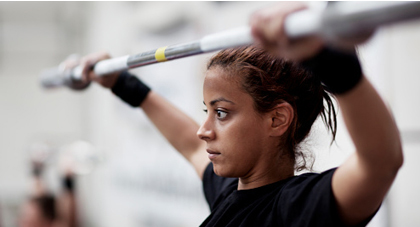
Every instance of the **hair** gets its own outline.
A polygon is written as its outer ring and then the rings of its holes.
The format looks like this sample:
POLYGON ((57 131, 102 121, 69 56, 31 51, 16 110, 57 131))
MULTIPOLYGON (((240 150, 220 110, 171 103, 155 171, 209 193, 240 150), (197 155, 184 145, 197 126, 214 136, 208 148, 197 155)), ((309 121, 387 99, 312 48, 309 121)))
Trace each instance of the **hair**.
POLYGON ((312 170, 313 162, 308 166, 306 154, 297 147, 308 135, 314 122, 320 115, 332 136, 331 144, 334 142, 337 128, 336 119, 336 112, 330 94, 322 84, 319 77, 313 75, 310 71, 306 70, 297 63, 278 58, 262 49, 254 46, 248 46, 224 50, 219 52, 210 59, 207 66, 207 70, 217 67, 228 73, 228 76, 238 82, 243 90, 253 98, 255 110, 260 113, 266 113, 272 110, 279 104, 285 102, 289 103, 292 107, 294 111, 294 116, 291 124, 285 134, 281 137, 279 146, 286 151, 286 155, 292 159, 294 163, 295 170, 300 171, 306 169, 312 170))
POLYGON ((45 195, 37 196, 30 198, 30 202, 36 205, 39 210, 40 210, 43 217, 50 221, 51 221, 55 220, 57 216, 56 209, 55 199, 53 195, 47 194, 45 195))

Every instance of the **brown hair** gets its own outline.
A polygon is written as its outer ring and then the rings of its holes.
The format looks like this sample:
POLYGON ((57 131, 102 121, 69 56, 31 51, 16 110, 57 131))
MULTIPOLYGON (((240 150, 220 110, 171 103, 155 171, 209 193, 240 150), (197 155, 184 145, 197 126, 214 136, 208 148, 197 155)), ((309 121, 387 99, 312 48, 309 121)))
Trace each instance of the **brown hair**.
POLYGON ((229 76, 239 82, 242 87, 254 100, 254 108, 260 113, 265 113, 271 111, 278 103, 287 102, 294 108, 294 117, 292 123, 280 142, 280 147, 287 149, 287 155, 294 160, 296 172, 305 169, 312 169, 313 162, 308 168, 307 163, 306 156, 297 146, 307 137, 314 122, 320 114, 327 127, 333 134, 332 143, 335 139, 336 131, 336 115, 332 100, 329 94, 325 89, 318 77, 313 75, 298 64, 274 56, 262 49, 254 46, 248 46, 232 49, 228 49, 221 51, 211 58, 207 66, 207 70, 218 66, 225 71, 229 72, 229 76))

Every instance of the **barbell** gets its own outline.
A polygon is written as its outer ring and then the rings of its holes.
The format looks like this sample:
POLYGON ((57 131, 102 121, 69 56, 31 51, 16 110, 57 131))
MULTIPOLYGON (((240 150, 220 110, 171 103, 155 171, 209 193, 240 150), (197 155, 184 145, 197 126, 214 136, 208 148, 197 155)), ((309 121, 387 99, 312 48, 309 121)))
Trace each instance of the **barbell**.
MULTIPOLYGON (((310 9, 296 12, 288 16, 285 20, 285 33, 290 39, 295 39, 307 36, 318 36, 325 40, 325 42, 332 44, 339 44, 349 38, 354 38, 373 31, 380 26, 384 25, 416 18, 420 18, 420 2, 337 2, 333 4, 329 4, 324 10, 318 10, 310 9)), ((148 51, 132 55, 123 56, 100 61, 94 67, 94 72, 99 76, 157 63, 220 50, 228 48, 252 44, 253 40, 251 33, 250 27, 241 27, 230 30, 208 35, 198 40, 181 44, 162 47, 148 51)), ((85 89, 90 83, 82 81, 82 68, 78 66, 72 69, 63 69, 63 67, 56 67, 45 70, 41 73, 41 83, 44 88, 50 88, 64 86, 77 90, 85 89)))

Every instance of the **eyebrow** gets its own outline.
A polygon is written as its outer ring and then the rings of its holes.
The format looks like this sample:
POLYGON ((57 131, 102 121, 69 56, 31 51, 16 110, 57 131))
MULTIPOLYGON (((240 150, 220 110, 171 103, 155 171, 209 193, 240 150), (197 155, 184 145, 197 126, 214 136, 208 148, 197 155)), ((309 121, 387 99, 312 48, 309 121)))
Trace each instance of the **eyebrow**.
MULTIPOLYGON (((211 101, 210 100, 210 105, 213 106, 218 102, 223 102, 221 101, 227 102, 232 104, 236 104, 235 103, 222 97, 215 99, 211 101)), ((203 100, 203 104, 206 105, 206 104, 203 100)))

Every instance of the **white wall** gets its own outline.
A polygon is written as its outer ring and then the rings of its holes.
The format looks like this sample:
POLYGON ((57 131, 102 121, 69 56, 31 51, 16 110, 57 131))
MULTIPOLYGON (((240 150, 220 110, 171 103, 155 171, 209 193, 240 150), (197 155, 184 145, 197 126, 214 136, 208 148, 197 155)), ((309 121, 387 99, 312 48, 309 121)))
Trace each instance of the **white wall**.
MULTIPOLYGON (((84 226, 198 226, 209 212, 201 191, 200 181, 186 161, 172 149, 139 109, 134 109, 123 103, 108 91, 94 84, 83 92, 76 92, 66 89, 47 91, 40 88, 38 74, 42 69, 56 65, 68 55, 76 52, 82 54, 105 50, 116 56, 133 54, 163 46, 195 40, 207 34, 247 24, 249 15, 255 10, 274 3, 260 2, 61 2, 56 3, 20 2, 0 2, 0 199, 4 226, 12 226, 17 204, 24 199, 28 186, 28 176, 27 149, 33 142, 46 141, 55 146, 60 146, 82 138, 90 142, 104 153, 105 159, 91 174, 78 178, 78 189, 84 226)), ((402 133, 406 161, 380 213, 370 226, 374 227, 403 226, 419 226, 420 183, 417 178, 420 142, 420 105, 416 101, 420 97, 418 69, 420 60, 420 26, 419 21, 380 30, 369 42, 359 48, 364 70, 392 109, 402 133)), ((208 54, 131 70, 150 86, 199 122, 203 121, 201 86, 206 60, 212 55, 208 54)), ((354 151, 340 116, 337 143, 329 147, 330 138, 321 122, 316 123, 310 140, 306 142, 305 148, 316 155, 315 170, 320 171, 339 165, 354 151)), ((49 178, 50 185, 57 190, 57 176, 53 172, 49 178)))

